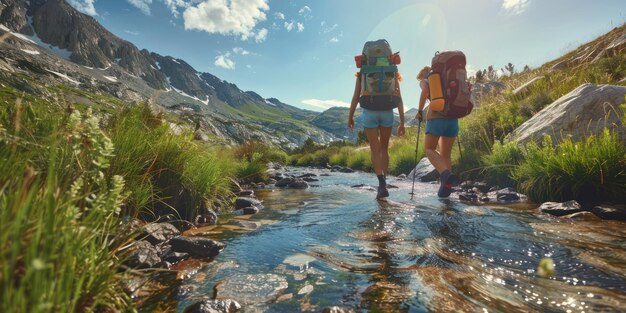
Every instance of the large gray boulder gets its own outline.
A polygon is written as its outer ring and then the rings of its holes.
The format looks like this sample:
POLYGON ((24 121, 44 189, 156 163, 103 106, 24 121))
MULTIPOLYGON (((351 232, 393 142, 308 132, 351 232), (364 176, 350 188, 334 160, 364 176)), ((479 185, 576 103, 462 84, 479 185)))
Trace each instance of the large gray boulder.
POLYGON ((599 134, 605 126, 618 132, 623 141, 626 137, 626 131, 621 123, 618 108, 620 104, 624 103, 624 97, 626 93, 626 87, 609 85, 583 84, 571 92, 565 95, 546 107, 511 133, 511 138, 521 144, 525 144, 531 140, 540 141, 545 134, 550 136, 554 144, 558 144, 563 138, 569 137, 573 140, 577 141, 591 134, 599 134))
POLYGON ((430 182, 435 181, 439 178, 439 174, 435 168, 425 156, 418 163, 415 168, 411 171, 407 177, 407 179, 413 179, 413 175, 415 174, 415 180, 423 182, 430 182))

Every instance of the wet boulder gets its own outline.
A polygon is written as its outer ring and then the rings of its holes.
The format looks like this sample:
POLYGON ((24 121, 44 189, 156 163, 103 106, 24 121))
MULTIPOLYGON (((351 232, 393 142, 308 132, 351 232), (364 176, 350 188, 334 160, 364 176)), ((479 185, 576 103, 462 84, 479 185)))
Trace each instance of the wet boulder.
POLYGON ((167 241, 171 238, 180 234, 180 231, 176 227, 169 223, 151 223, 143 226, 143 232, 141 236, 153 244, 156 244, 167 241))
POLYGON ((355 311, 351 309, 347 309, 335 306, 331 307, 327 307, 322 310, 322 313, 354 313, 355 311))
POLYGON ((237 211, 241 215, 253 215, 258 213, 260 209, 254 206, 250 206, 237 211))
POLYGON ((235 274, 217 283, 214 289, 215 293, 214 298, 218 300, 223 299, 233 299, 245 306, 250 305, 266 303, 276 300, 288 287, 288 282, 284 276, 273 274, 235 274))
POLYGON ((626 205, 624 204, 617 205, 607 204, 602 204, 597 206, 596 206, 591 210, 594 214, 603 219, 616 220, 626 221, 626 205))
POLYGON ((574 200, 570 200, 562 203, 556 202, 545 202, 539 207, 539 211, 543 213, 549 214, 555 216, 561 216, 570 215, 579 212, 584 211, 581 206, 578 202, 574 200))
POLYGON ((407 175, 403 173, 397 176, 398 181, 399 180, 403 180, 407 178, 407 175))
POLYGON ((145 240, 141 240, 134 243, 131 248, 128 256, 124 263, 129 266, 133 268, 152 268, 161 262, 161 258, 159 256, 159 252, 156 247, 149 242, 145 240))
POLYGON ((229 299, 224 300, 204 300, 193 304, 187 307, 182 313, 235 313, 241 309, 241 305, 236 301, 229 299))
POLYGON ((297 178, 296 177, 288 186, 289 188, 300 189, 304 189, 309 188, 309 184, 305 181, 301 179, 297 178))
POLYGON ((316 177, 317 175, 313 173, 307 173, 297 176, 297 178, 307 178, 316 177))
POLYGON ((195 224, 197 225, 201 224, 206 225, 213 225, 217 224, 218 218, 218 216, 216 212, 211 209, 207 208, 205 208, 202 213, 196 216, 195 220, 195 224))
POLYGON ((197 258, 208 258, 217 256, 224 248, 225 246, 223 243, 213 240, 207 238, 197 237, 192 237, 178 236, 173 238, 169 242, 173 251, 178 252, 182 252, 187 253, 191 256, 197 258))
POLYGON ((439 174, 435 168, 425 156, 418 163, 415 168, 411 171, 407 177, 409 179, 413 179, 414 175, 417 181, 426 182, 430 182, 435 181, 439 178, 439 174))
POLYGON ((257 199, 246 197, 237 197, 235 201, 235 208, 236 210, 241 209, 248 207, 254 206, 257 207, 262 207, 262 202, 257 199))
POLYGON ((488 198, 493 199, 499 202, 509 203, 513 202, 517 202, 521 201, 524 196, 518 193, 514 190, 510 188, 505 188, 498 190, 489 192, 487 195, 488 198))
POLYGON ((254 191, 252 190, 242 190, 236 193, 236 195, 240 197, 254 197, 254 191))
POLYGON ((295 178, 287 177, 279 180, 274 184, 276 188, 277 187, 282 188, 282 187, 286 187, 295 180, 293 179, 295 178))

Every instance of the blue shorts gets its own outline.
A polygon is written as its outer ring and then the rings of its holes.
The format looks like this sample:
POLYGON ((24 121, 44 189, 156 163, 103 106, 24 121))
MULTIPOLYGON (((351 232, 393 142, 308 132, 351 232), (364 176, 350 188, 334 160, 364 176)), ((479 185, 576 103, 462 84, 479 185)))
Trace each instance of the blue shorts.
POLYGON ((361 116, 361 119, 365 128, 372 128, 385 127, 389 128, 393 127, 394 121, 394 117, 393 110, 386 110, 382 111, 363 109, 363 112, 361 116))
POLYGON ((430 134, 435 136, 452 137, 457 137, 459 130, 458 119, 436 118, 438 119, 432 119, 427 121, 425 133, 430 134))

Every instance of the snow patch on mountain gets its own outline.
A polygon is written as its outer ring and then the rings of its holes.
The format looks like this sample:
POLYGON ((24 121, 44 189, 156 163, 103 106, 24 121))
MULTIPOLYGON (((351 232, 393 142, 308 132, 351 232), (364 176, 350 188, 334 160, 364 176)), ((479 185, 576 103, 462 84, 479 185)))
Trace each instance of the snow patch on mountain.
POLYGON ((79 84, 81 83, 73 79, 65 74, 60 73, 55 71, 50 70, 46 70, 49 72, 54 74, 71 82, 77 85, 81 85, 79 84))

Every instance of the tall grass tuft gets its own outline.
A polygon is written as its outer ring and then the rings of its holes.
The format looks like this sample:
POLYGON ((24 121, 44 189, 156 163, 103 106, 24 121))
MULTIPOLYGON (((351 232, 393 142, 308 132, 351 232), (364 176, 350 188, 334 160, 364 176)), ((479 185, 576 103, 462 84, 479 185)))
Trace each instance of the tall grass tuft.
POLYGON ((230 157, 217 157, 215 153, 199 143, 193 142, 188 134, 176 135, 171 132, 168 125, 160 117, 151 115, 145 107, 137 106, 122 110, 112 118, 107 126, 112 141, 117 150, 111 161, 110 173, 124 176, 129 183, 130 195, 125 214, 135 216, 141 213, 144 218, 157 217, 162 215, 171 214, 178 218, 190 220, 194 217, 198 209, 213 202, 226 201, 231 182, 229 178, 236 173, 230 157))
POLYGON ((519 148, 515 142, 507 142, 503 144, 497 141, 493 146, 491 153, 483 156, 482 160, 484 176, 488 183, 502 187, 514 187, 516 183, 512 176, 513 171, 517 168, 518 165, 524 161, 524 156, 523 151, 519 148))
POLYGON ((551 140, 547 135, 544 139, 543 146, 528 144, 525 161, 518 166, 513 173, 513 178, 518 180, 521 191, 528 195, 533 201, 559 201, 576 199, 584 203, 591 203, 599 201, 621 202, 626 191, 626 149, 616 134, 605 129, 602 134, 588 137, 579 142, 573 142, 567 138, 558 146, 553 148, 551 140))
POLYGON ((30 134, 37 129, 24 118, 13 113, 13 120, 20 119, 22 129, 17 129, 16 124, 10 129, 0 128, 0 204, 0 223, 3 227, 0 236, 0 310, 4 312, 73 312, 96 311, 131 311, 134 305, 123 289, 121 282, 126 274, 119 271, 120 261, 115 254, 124 241, 127 234, 117 235, 120 209, 126 196, 124 179, 119 175, 110 176, 104 175, 115 149, 110 141, 99 129, 98 120, 89 112, 84 116, 75 111, 54 129, 48 129, 50 133, 34 141, 30 134), (19 171, 21 175, 11 176, 6 174, 19 171))

